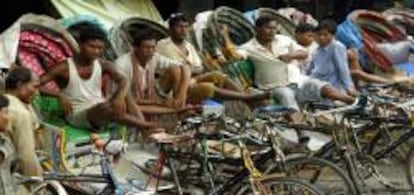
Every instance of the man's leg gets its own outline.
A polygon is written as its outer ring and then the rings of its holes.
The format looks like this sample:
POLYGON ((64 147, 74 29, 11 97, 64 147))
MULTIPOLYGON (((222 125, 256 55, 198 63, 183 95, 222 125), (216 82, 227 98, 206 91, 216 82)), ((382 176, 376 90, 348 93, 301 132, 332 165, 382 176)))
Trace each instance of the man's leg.
POLYGON ((241 92, 245 92, 242 87, 242 86, 238 84, 232 80, 225 74, 218 71, 214 71, 200 75, 196 77, 197 82, 210 82, 214 83, 217 88, 221 88, 234 91, 241 92))
POLYGON ((325 98, 332 100, 337 100, 345 103, 350 104, 354 103, 355 99, 355 98, 345 94, 338 90, 333 87, 328 83, 317 79, 309 78, 301 83, 297 95, 298 102, 303 103, 309 102, 312 101, 321 101, 325 98))
POLYGON ((192 85, 189 90, 189 94, 190 98, 199 99, 216 98, 222 100, 231 100, 252 101, 259 101, 268 98, 270 95, 265 93, 261 94, 249 94, 244 91, 241 87, 234 82, 229 79, 227 75, 216 71, 211 72, 196 76, 197 84, 192 85))
POLYGON ((243 93, 226 89, 214 87, 214 97, 218 99, 225 100, 239 100, 249 102, 255 101, 259 101, 267 99, 271 96, 270 95, 269 93, 251 94, 243 93))
POLYGON ((110 102, 105 102, 96 105, 93 107, 87 110, 86 117, 87 121, 94 127, 101 127, 108 122, 112 121, 115 122, 129 126, 135 127, 139 129, 145 129, 158 128, 162 126, 159 124, 148 122, 144 120, 146 119, 141 119, 138 117, 131 114, 125 113, 122 114, 118 116, 117 117, 113 111, 112 106, 110 102))
POLYGON ((294 124, 301 124, 302 122, 302 118, 300 112, 299 114, 300 109, 298 104, 296 100, 296 94, 294 90, 289 87, 277 87, 272 90, 273 96, 273 98, 277 99, 279 103, 283 106, 284 106, 295 109, 297 112, 292 113, 287 116, 288 120, 294 124))
MULTIPOLYGON (((183 101, 182 103, 184 104, 187 98, 187 95, 188 85, 190 81, 191 77, 191 72, 188 67, 176 66, 178 67, 172 67, 167 69, 166 71, 161 77, 159 81, 159 85, 163 93, 167 93, 172 90, 174 99, 177 99, 183 101)), ((181 105, 179 106, 183 106, 185 105, 181 105)))
MULTIPOLYGON (((296 92, 292 89, 289 87, 277 87, 272 90, 273 96, 273 98, 275 98, 279 101, 281 105, 291 108, 295 109, 297 112, 291 113, 286 116, 288 121, 294 125, 299 125, 303 123, 303 119, 301 113, 299 112, 300 110, 299 106, 296 100, 296 92)), ((304 144, 305 144, 309 141, 309 137, 305 136, 301 131, 297 130, 296 131, 298 138, 299 143, 304 144)))
POLYGON ((179 89, 178 87, 181 81, 181 78, 182 76, 180 68, 176 67, 173 67, 169 68, 164 72, 159 79, 160 89, 161 87, 162 92, 167 93, 171 91, 173 91, 173 95, 175 96, 178 93, 179 89))
POLYGON ((323 87, 322 87, 320 91, 322 97, 327 98, 331 100, 336 100, 349 104, 351 104, 355 102, 355 98, 347 95, 336 89, 331 86, 327 85, 323 87))
POLYGON ((368 73, 362 70, 356 69, 352 69, 350 70, 352 78, 356 80, 357 81, 364 81, 370 83, 376 83, 387 84, 391 83, 391 81, 387 79, 377 76, 373 74, 368 73))
POLYGON ((139 107, 135 102, 133 99, 133 97, 128 95, 127 99, 126 97, 127 107, 127 113, 128 113, 135 116, 139 119, 141 120, 145 120, 145 118, 143 114, 141 109, 139 107))
POLYGON ((191 102, 199 102, 206 99, 211 98, 215 98, 221 100, 232 100, 250 102, 255 101, 259 101, 270 98, 269 97, 269 93, 251 94, 231 90, 217 87, 212 83, 208 83, 204 82, 206 83, 197 83, 190 86, 188 93, 189 98, 191 102))
POLYGON ((391 81, 387 79, 371 74, 368 73, 363 70, 360 65, 359 60, 358 54, 354 50, 350 49, 348 51, 347 49, 347 54, 351 76, 354 81, 355 86, 359 86, 358 83, 359 81, 363 81, 371 83, 371 82, 375 83, 379 83, 386 84, 391 83, 391 81))

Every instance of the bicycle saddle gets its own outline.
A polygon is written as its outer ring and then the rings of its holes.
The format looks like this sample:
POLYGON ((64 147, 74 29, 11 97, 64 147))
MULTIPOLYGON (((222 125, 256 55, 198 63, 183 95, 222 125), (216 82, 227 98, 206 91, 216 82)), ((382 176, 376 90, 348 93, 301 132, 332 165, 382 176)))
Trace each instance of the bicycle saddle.
POLYGON ((294 112, 296 110, 294 109, 289 107, 283 106, 272 105, 270 106, 263 106, 259 107, 254 110, 254 113, 259 114, 278 114, 282 115, 288 113, 294 112))
POLYGON ((398 86, 397 83, 387 84, 369 83, 371 84, 364 85, 362 88, 368 91, 372 92, 376 92, 386 88, 395 87, 393 86, 398 86))
POLYGON ((200 117, 192 117, 184 119, 183 123, 184 122, 186 124, 197 126, 201 126, 203 122, 202 118, 200 117))
POLYGON ((393 103, 398 101, 398 98, 393 96, 385 95, 375 95, 377 96, 372 96, 371 98, 374 102, 383 103, 393 103))
POLYGON ((310 102, 309 101, 308 106, 311 110, 327 110, 335 108, 336 107, 332 104, 329 104, 325 102, 310 102))

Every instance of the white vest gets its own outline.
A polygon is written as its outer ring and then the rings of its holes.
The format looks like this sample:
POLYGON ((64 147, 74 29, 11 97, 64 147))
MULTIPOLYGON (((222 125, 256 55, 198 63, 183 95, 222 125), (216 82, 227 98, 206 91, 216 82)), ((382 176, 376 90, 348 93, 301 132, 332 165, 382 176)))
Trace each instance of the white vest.
POLYGON ((70 102, 74 113, 76 112, 88 109, 97 104, 105 101, 102 92, 102 68, 97 59, 93 64, 93 71, 89 79, 85 80, 80 77, 77 71, 73 58, 69 58, 67 61, 68 63, 69 77, 69 81, 65 89, 62 91, 66 96, 70 102))

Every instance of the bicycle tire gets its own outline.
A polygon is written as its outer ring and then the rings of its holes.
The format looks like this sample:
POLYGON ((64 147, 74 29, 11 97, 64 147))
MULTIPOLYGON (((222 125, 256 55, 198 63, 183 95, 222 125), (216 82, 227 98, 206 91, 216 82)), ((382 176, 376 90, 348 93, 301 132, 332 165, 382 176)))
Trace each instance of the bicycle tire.
MULTIPOLYGON (((321 158, 315 157, 311 157, 306 154, 293 154, 287 156, 284 165, 289 177, 292 177, 303 180, 317 187, 325 192, 336 191, 332 194, 341 194, 337 191, 341 191, 343 195, 344 194, 351 195, 358 194, 357 188, 348 175, 344 171, 344 170, 337 165, 327 160, 321 158), (309 171, 309 167, 321 168, 317 170, 325 169, 324 174, 330 175, 330 179, 334 181, 334 183, 327 183, 328 181, 319 180, 312 181, 312 178, 306 178, 306 174, 301 171, 309 171), (306 169, 296 169, 301 166, 306 169), (340 185, 334 185, 339 183, 340 181, 340 185)), ((273 172, 284 172, 274 163, 265 170, 265 174, 269 174, 273 172)))
MULTIPOLYGON (((268 190, 272 190, 275 188, 278 190, 270 193, 273 194, 283 194, 280 189, 282 188, 285 189, 290 190, 288 194, 300 194, 317 195, 321 195, 325 194, 325 193, 313 185, 310 184, 299 179, 294 178, 290 178, 270 177, 272 178, 267 178, 261 181, 261 182, 268 190), (291 190, 296 190, 294 191, 290 191, 291 190)), ((236 195, 249 195, 254 193, 250 190, 250 185, 244 185, 243 187, 238 190, 235 194, 236 195)))
POLYGON ((413 146, 408 154, 406 161, 406 167, 407 178, 409 183, 413 188, 414 184, 414 148, 413 146))
POLYGON ((31 194, 36 195, 66 195, 68 194, 65 189, 59 182, 55 181, 49 181, 45 182, 36 187, 35 188, 31 193, 31 194))
MULTIPOLYGON (((375 155, 376 149, 382 149, 383 145, 386 144, 390 143, 396 139, 394 138, 389 135, 385 135, 385 133, 383 132, 377 132, 372 139, 368 144, 366 153, 370 155, 375 155)), ((389 154, 387 155, 389 155, 397 160, 402 161, 404 160, 404 156, 409 153, 408 152, 406 146, 411 144, 409 140, 413 138, 409 138, 406 143, 401 144, 401 145, 389 154)), ((400 133, 404 133, 405 131, 401 129, 394 129, 389 132, 394 133, 392 132, 400 133)), ((400 135, 399 133, 397 137, 401 136, 400 135)))

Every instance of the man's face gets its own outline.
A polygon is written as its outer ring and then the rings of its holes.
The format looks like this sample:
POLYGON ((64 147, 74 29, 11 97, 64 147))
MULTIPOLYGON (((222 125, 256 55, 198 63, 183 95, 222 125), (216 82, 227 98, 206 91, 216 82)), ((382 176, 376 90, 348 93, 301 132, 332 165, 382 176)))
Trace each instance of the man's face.
POLYGON ((136 56, 137 56, 143 59, 140 60, 148 61, 151 60, 155 53, 157 42, 155 39, 147 39, 149 40, 145 40, 141 41, 140 45, 135 46, 134 49, 136 56))
POLYGON ((180 40, 185 40, 189 35, 191 28, 190 23, 185 21, 180 21, 174 25, 170 27, 170 35, 173 39, 180 40))
POLYGON ((32 79, 30 82, 22 84, 18 87, 18 95, 20 100, 27 104, 29 104, 31 103, 34 96, 37 93, 40 86, 40 83, 38 78, 36 75, 32 75, 32 79))
POLYGON ((306 32, 304 33, 296 33, 295 35, 297 42, 301 45, 306 47, 307 46, 311 45, 314 40, 314 33, 312 32, 306 32))
POLYGON ((273 41, 277 32, 277 22, 275 21, 271 21, 267 23, 260 27, 257 27, 256 31, 257 33, 257 37, 262 40, 267 41, 273 41))
POLYGON ((80 46, 80 53, 89 60, 92 61, 93 61, 102 56, 104 52, 105 48, 105 42, 101 40, 97 39, 93 40, 89 40, 85 42, 83 42, 80 46))
POLYGON ((0 109, 0 132, 2 132, 6 131, 8 124, 9 120, 8 109, 7 107, 0 109))
POLYGON ((333 35, 327 30, 323 29, 316 32, 316 41, 321 47, 322 45, 322 47, 327 45, 330 44, 333 38, 333 35))

